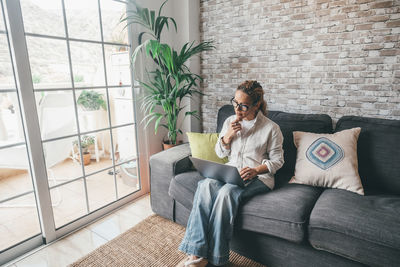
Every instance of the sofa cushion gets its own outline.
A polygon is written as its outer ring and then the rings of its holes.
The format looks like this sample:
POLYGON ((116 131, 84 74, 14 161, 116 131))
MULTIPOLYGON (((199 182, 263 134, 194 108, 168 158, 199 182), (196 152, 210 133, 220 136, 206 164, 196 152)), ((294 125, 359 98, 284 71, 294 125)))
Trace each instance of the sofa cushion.
POLYGON ((242 205, 239 211, 237 221, 237 226, 241 229, 257 232, 285 239, 294 242, 301 243, 305 238, 309 215, 322 190, 321 188, 313 187, 305 185, 289 184, 264 194, 256 195, 242 205))
MULTIPOLYGON (((305 234, 309 217, 311 210, 322 190, 323 189, 304 185, 290 184, 283 187, 264 194, 257 195, 246 201, 240 209, 237 218, 237 228, 263 233, 282 238, 291 241, 301 243, 305 238, 305 234)), ((172 180, 169 190, 169 195, 190 211, 192 208, 194 195, 197 188, 197 184, 203 177, 196 171, 176 175, 172 180)))
POLYGON ((344 190, 336 189, 327 189, 320 196, 313 209, 310 217, 309 230, 309 241, 315 248, 320 249, 358 261, 368 265, 379 266, 400 266, 400 223, 400 196, 390 195, 361 196, 344 190))
POLYGON ((323 187, 338 188, 348 190, 361 195, 365 195, 358 172, 357 147, 357 141, 361 128, 356 128, 345 130, 331 134, 319 134, 297 131, 293 132, 294 138, 294 142, 297 148, 297 157, 295 169, 295 176, 291 179, 290 183, 297 183, 323 187))
POLYGON ((345 116, 338 121, 336 127, 335 132, 356 127, 362 127, 358 142, 358 152, 359 172, 366 194, 382 193, 383 192, 400 194, 400 157, 398 156, 400 149, 400 144, 399 140, 400 132, 400 120, 392 120, 372 118, 366 118, 354 116, 345 116))
POLYGON ((201 180, 205 178, 199 174, 201 173, 195 171, 190 171, 175 176, 171 181, 169 188, 169 195, 174 199, 180 203, 185 207, 190 210, 192 209, 194 195, 197 188, 197 183, 201 180))

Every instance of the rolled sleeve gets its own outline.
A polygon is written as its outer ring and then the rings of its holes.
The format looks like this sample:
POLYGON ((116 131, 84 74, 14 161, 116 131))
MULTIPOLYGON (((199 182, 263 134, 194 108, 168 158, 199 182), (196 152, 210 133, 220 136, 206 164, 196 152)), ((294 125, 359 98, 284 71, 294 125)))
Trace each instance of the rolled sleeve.
POLYGON ((220 158, 224 158, 230 155, 231 151, 231 150, 224 147, 221 140, 223 138, 227 131, 229 123, 229 119, 230 118, 226 119, 224 123, 221 131, 219 135, 218 140, 215 146, 215 151, 218 157, 220 158))
POLYGON ((274 174, 283 166, 284 162, 284 154, 282 146, 283 142, 283 136, 280 130, 281 129, 274 129, 273 134, 272 132, 272 137, 267 147, 267 154, 266 152, 267 159, 262 160, 262 164, 264 164, 268 167, 269 173, 274 174))
POLYGON ((220 136, 217 142, 215 147, 215 151, 217 155, 219 158, 223 158, 229 156, 231 151, 231 150, 224 147, 221 140, 223 136, 220 136))

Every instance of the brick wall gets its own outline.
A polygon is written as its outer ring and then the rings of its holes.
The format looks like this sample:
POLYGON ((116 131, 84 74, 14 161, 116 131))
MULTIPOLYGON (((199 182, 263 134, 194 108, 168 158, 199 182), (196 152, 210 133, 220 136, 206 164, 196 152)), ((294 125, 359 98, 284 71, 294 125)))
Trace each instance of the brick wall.
POLYGON ((201 27, 201 40, 215 40, 216 50, 203 54, 201 65, 201 74, 205 79, 203 84, 204 92, 201 108, 203 119, 203 130, 208 133, 216 130, 216 112, 223 104, 228 104, 238 84, 247 79, 256 79, 262 84, 269 109, 301 113, 325 113, 331 116, 335 121, 343 115, 355 115, 396 119, 400 119, 400 1, 343 0, 337 1, 331 0, 202 0, 200 5, 201 27))

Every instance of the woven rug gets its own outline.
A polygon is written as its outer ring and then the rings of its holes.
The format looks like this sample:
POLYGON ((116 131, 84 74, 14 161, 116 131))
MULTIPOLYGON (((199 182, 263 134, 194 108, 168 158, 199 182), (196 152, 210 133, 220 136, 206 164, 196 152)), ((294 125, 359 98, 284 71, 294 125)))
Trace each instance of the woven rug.
MULTIPOLYGON (((178 247, 183 237, 185 230, 182 226, 156 215, 152 215, 129 230, 101 246, 92 252, 70 265, 72 267, 84 266, 89 267, 94 266, 98 267, 102 266, 107 267, 129 266, 146 267, 161 267, 174 266, 180 262, 186 255, 179 251, 178 247)), ((230 254, 230 263, 226 266, 237 267, 264 267, 262 265, 231 251, 230 254)))

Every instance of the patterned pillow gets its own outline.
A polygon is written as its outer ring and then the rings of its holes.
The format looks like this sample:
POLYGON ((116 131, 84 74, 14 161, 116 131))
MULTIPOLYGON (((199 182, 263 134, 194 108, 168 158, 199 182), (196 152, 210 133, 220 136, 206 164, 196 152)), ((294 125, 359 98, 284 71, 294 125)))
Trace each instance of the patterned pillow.
POLYGON ((361 129, 358 127, 331 134, 319 134, 297 131, 293 132, 294 142, 297 148, 297 156, 295 170, 295 176, 291 179, 290 183, 296 183, 324 187, 343 189, 354 192, 361 195, 365 195, 358 171, 357 146, 357 142, 361 129))

